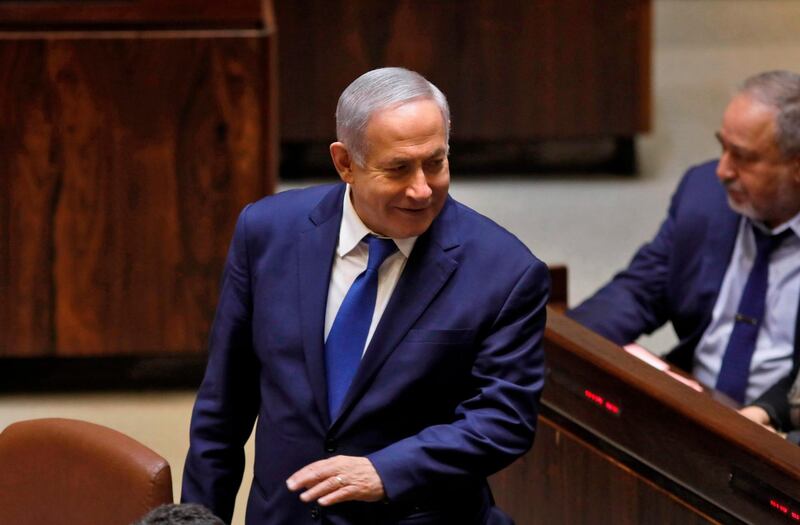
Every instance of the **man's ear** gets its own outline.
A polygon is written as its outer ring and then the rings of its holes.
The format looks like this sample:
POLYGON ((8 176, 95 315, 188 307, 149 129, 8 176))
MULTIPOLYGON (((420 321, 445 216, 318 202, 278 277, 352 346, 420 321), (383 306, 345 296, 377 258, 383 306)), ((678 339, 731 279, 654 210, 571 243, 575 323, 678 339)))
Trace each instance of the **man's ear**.
POLYGON ((329 148, 333 163, 342 181, 351 184, 353 181, 353 161, 351 156, 345 145, 340 142, 333 142, 329 148))

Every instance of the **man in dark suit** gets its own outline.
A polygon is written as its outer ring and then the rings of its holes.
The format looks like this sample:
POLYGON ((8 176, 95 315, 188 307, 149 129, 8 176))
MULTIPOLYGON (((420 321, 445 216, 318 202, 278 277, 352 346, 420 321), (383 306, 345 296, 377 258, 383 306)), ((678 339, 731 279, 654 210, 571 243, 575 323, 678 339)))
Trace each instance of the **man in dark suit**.
MULTIPOLYGON (((654 239, 637 251, 629 267, 568 315, 619 344, 627 344, 671 321, 680 341, 666 358, 708 385, 715 387, 742 403, 750 403, 789 374, 800 350, 797 331, 800 285, 800 76, 789 72, 775 71, 756 75, 746 80, 727 106, 717 137, 722 148, 722 158, 689 169, 674 194, 667 216, 654 239)), ((763 423, 768 419, 763 409, 746 415, 763 423)))
POLYGON ((532 443, 543 376, 542 341, 549 284, 547 269, 512 234, 449 197, 448 159, 449 111, 444 95, 420 75, 400 68, 383 68, 362 75, 343 92, 337 108, 337 140, 329 149, 343 183, 281 193, 247 206, 239 218, 230 250, 211 338, 209 361, 192 416, 191 443, 185 468, 182 500, 201 503, 229 521, 244 462, 242 449, 257 416, 254 471, 246 522, 254 524, 458 524, 511 523, 495 506, 485 478, 528 450, 532 443))

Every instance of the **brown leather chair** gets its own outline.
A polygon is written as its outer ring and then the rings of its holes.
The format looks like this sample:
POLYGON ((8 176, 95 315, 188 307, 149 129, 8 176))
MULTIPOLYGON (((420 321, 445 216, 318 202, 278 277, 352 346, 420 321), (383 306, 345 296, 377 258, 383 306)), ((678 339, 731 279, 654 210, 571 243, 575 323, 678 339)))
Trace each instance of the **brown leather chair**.
POLYGON ((0 523, 19 525, 129 525, 153 508, 173 501, 170 467, 166 460, 142 444, 115 430, 85 421, 52 418, 23 421, 11 424, 0 435, 0 523))

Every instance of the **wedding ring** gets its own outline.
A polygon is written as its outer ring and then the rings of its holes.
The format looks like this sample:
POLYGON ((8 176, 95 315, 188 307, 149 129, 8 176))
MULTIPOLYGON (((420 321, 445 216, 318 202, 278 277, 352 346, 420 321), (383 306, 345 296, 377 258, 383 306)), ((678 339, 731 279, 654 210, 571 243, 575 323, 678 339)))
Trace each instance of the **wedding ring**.
POLYGON ((345 485, 345 483, 342 477, 338 475, 333 478, 339 483, 340 487, 344 487, 345 485))

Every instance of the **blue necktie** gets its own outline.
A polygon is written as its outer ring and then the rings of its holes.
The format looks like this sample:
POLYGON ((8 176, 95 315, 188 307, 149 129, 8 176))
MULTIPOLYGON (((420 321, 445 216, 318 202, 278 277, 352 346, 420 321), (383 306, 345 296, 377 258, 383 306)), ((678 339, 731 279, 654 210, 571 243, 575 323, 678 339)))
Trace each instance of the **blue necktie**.
POLYGON ((756 257, 745 285, 734 322, 734 327, 726 348, 717 382, 716 389, 725 393, 740 403, 744 403, 748 382, 751 362, 760 328, 763 322, 768 285, 769 261, 771 253, 793 232, 790 228, 778 235, 768 235, 753 226, 757 249, 756 257))
POLYGON ((397 250, 394 240, 382 239, 369 235, 364 238, 369 246, 368 267, 356 278, 347 293, 339 309, 325 344, 325 354, 329 413, 332 420, 337 415, 360 362, 373 316, 376 301, 378 280, 378 271, 384 260, 397 250))

